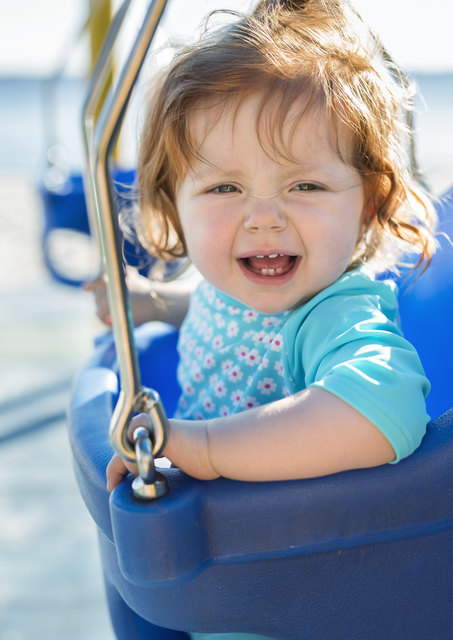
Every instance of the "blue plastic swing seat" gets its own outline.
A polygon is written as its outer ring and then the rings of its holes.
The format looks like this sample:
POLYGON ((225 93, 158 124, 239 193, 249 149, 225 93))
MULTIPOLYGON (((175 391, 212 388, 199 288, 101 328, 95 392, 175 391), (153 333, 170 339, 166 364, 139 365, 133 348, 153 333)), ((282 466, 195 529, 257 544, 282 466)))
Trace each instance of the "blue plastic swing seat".
MULTIPOLYGON (((453 409, 431 422, 420 449, 397 465, 352 471, 320 478, 288 482, 250 483, 220 479, 206 483, 189 477, 177 469, 164 469, 170 488, 168 495, 151 503, 134 500, 128 478, 108 496, 104 472, 112 453, 107 432, 119 389, 114 344, 106 336, 76 382, 72 398, 70 430, 76 473, 81 492, 98 529, 106 590, 114 631, 120 640, 175 640, 188 637, 186 632, 255 633, 282 640, 451 640, 453 633, 453 409)), ((453 266, 453 251, 447 243, 430 269, 402 298, 402 324, 422 355, 434 355, 429 373, 433 386, 432 415, 438 407, 446 408, 451 398, 453 352, 451 325, 453 266)), ((176 330, 153 322, 135 331, 143 385, 159 390, 168 414, 172 415, 179 392, 176 380, 176 330)), ((452 226, 452 202, 442 212, 445 230, 452 226)))
MULTIPOLYGON (((90 229, 82 176, 80 173, 70 173, 63 184, 59 184, 54 189, 43 182, 40 186, 40 193, 43 206, 44 221, 41 241, 43 258, 46 267, 57 282, 72 286, 80 286, 86 280, 75 276, 64 264, 56 260, 52 251, 52 241, 55 234, 62 230, 74 232, 86 238, 90 237, 90 229)), ((136 174, 135 170, 124 170, 116 169, 113 178, 120 211, 131 207, 131 190, 136 174)), ((127 239, 123 239, 123 256, 127 264, 136 267, 146 275, 151 262, 150 256, 140 246, 138 242, 131 242, 127 239)))

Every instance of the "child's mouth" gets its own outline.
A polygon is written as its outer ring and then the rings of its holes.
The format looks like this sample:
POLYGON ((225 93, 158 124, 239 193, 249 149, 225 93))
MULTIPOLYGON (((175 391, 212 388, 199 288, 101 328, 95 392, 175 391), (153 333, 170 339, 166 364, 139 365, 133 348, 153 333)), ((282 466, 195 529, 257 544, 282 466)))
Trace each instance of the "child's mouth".
POLYGON ((261 254, 238 259, 244 271, 248 272, 252 275, 271 279, 274 278, 283 278, 292 272, 300 260, 299 256, 275 253, 265 255, 261 254))

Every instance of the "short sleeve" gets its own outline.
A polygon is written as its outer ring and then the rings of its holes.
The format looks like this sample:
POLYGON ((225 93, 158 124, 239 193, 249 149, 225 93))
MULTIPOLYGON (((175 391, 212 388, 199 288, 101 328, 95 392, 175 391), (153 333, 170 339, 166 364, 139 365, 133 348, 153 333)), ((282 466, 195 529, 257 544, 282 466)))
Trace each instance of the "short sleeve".
POLYGON ((402 335, 395 321, 397 316, 397 302, 395 288, 384 283, 371 281, 363 290, 351 291, 346 287, 341 288, 314 304, 309 312, 302 314, 302 322, 297 322, 294 317, 288 328, 295 349, 287 354, 291 375, 300 388, 319 387, 341 398, 356 409, 377 426, 390 442, 396 453, 394 463, 411 454, 419 445, 425 433, 429 417, 426 412, 425 399, 430 387, 415 349, 402 335))

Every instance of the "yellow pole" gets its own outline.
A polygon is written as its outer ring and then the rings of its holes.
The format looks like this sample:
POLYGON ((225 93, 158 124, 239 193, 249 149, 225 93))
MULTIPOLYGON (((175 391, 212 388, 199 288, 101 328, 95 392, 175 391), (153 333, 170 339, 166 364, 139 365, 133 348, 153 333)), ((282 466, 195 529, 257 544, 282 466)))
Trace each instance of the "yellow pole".
MULTIPOLYGON (((91 55, 91 67, 90 71, 92 72, 99 54, 110 24, 112 16, 112 11, 111 0, 89 0, 89 27, 91 55)), ((113 66, 102 95, 102 100, 99 101, 101 105, 111 85, 113 78, 113 66)), ((95 114, 96 120, 99 115, 99 109, 95 114)))

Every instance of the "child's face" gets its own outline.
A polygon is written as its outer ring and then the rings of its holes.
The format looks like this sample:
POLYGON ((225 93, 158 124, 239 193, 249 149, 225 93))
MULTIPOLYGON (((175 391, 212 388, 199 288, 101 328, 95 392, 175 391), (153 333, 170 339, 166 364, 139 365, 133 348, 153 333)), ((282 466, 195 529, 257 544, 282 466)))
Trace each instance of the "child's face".
POLYGON ((224 293, 263 313, 275 314, 298 306, 335 281, 345 270, 350 262, 362 227, 363 181, 358 171, 343 162, 331 146, 328 120, 323 114, 306 113, 295 128, 290 113, 284 126, 284 139, 295 157, 293 161, 278 156, 270 158, 263 149, 255 133, 256 110, 259 100, 258 96, 247 98, 236 113, 234 105, 226 109, 219 120, 217 108, 199 110, 190 122, 194 140, 199 146, 200 157, 180 184, 177 193, 177 206, 190 257, 203 276, 224 293))

